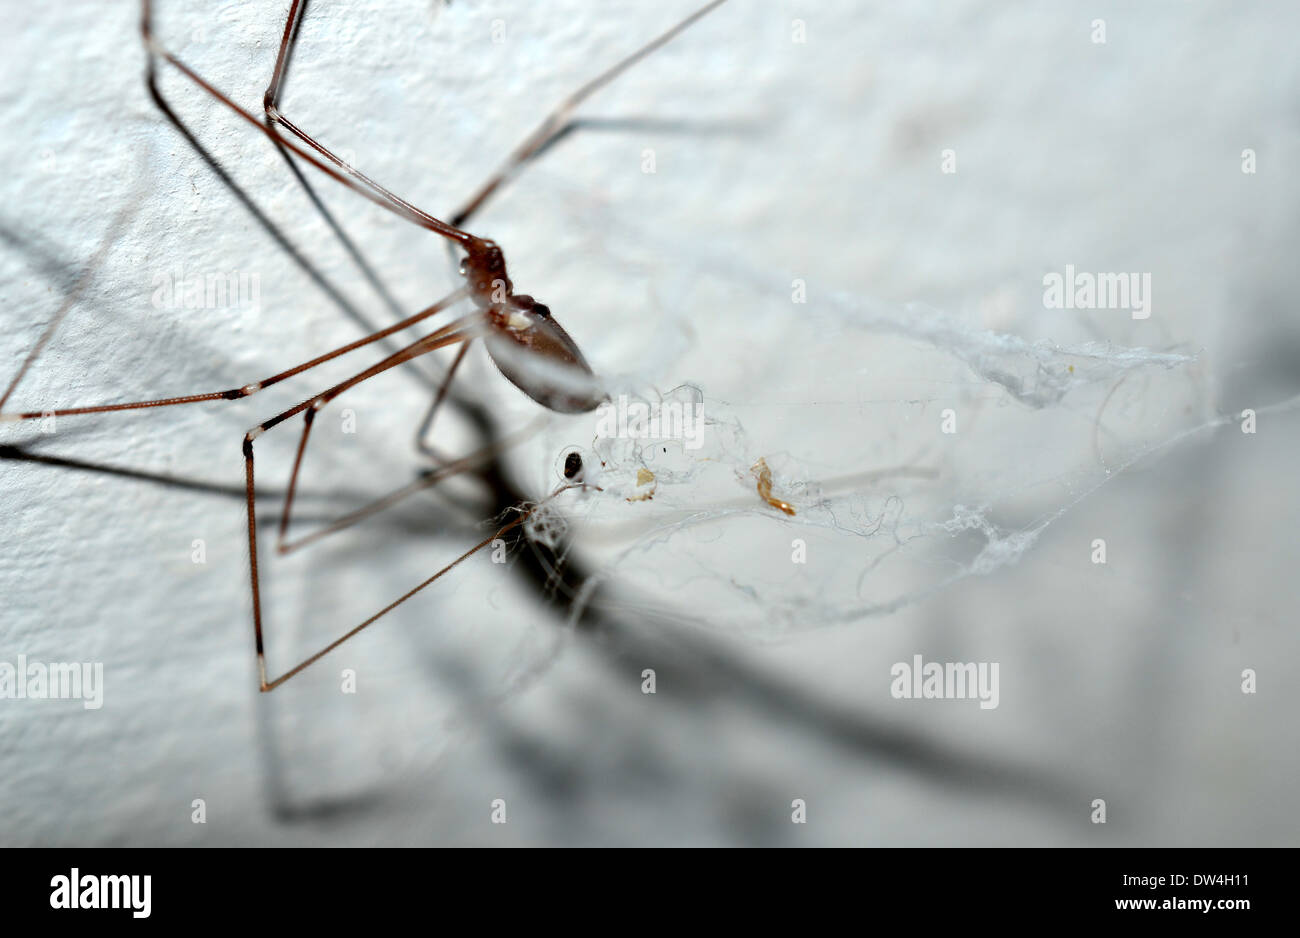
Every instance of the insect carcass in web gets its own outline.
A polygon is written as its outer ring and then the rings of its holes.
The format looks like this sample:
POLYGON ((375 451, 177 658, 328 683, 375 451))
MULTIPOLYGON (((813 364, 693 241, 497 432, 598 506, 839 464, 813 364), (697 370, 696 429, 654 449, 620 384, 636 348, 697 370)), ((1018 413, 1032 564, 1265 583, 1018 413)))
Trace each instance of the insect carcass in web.
POLYGON ((415 483, 348 514, 294 541, 288 537, 298 480, 314 421, 324 408, 360 383, 441 348, 458 349, 422 423, 422 440, 472 342, 481 339, 492 361, 508 381, 543 408, 566 415, 593 410, 606 396, 579 347, 542 302, 515 290, 501 246, 466 227, 482 206, 530 160, 571 129, 571 114, 585 99, 725 1, 715 0, 575 91, 508 157, 504 165, 447 221, 428 214, 345 162, 280 110, 281 96, 305 3, 294 0, 289 9, 272 76, 265 92, 263 118, 246 110, 162 44, 153 30, 151 2, 142 3, 141 33, 147 56, 147 84, 158 106, 168 111, 155 82, 161 68, 173 68, 211 99, 287 153, 405 221, 445 239, 459 255, 462 285, 441 299, 387 327, 261 379, 234 388, 154 399, 2 413, 7 399, 60 323, 58 316, 32 350, 0 401, 0 420, 13 421, 90 415, 243 399, 341 356, 377 343, 467 302, 471 310, 378 360, 370 366, 259 423, 244 435, 243 448, 251 594, 260 689, 274 689, 440 578, 463 560, 523 523, 536 510, 568 490, 584 488, 581 461, 566 461, 564 484, 531 507, 522 506, 503 527, 320 650, 277 676, 268 676, 264 641, 254 463, 256 439, 299 415, 303 422, 275 538, 281 555, 345 529, 422 488, 473 466, 483 454, 440 463, 415 483))

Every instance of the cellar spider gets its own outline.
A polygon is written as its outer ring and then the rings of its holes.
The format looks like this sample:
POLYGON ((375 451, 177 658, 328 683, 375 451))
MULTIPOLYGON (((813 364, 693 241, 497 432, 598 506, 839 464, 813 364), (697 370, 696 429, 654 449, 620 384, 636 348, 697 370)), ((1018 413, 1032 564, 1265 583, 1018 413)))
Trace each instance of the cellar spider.
POLYGON ((301 414, 304 419, 276 535, 276 549, 281 555, 346 528, 414 493, 474 465, 484 454, 442 463, 417 481, 364 506, 295 541, 288 538, 297 483, 314 420, 324 407, 360 383, 435 350, 459 346, 421 424, 420 441, 425 436, 471 343, 479 338, 502 375, 536 403, 556 413, 573 414, 591 411, 607 398, 578 346, 542 303, 514 289, 502 250, 494 241, 471 233, 464 226, 502 186, 535 157, 572 128, 571 115, 584 100, 726 1, 714 0, 585 84, 562 102, 448 222, 428 214, 346 163, 280 111, 280 97, 305 2, 292 0, 260 119, 239 105, 163 46, 153 34, 151 0, 143 0, 140 28, 147 59, 146 82, 154 98, 159 60, 175 69, 216 102, 315 169, 390 212, 441 237, 461 253, 459 271, 466 283, 432 304, 391 325, 256 382, 231 389, 150 400, 4 413, 3 406, 63 318, 56 316, 0 398, 0 423, 241 399, 417 325, 467 299, 474 309, 390 354, 369 367, 262 422, 245 433, 242 444, 250 560, 249 571, 260 691, 273 690, 433 583, 464 560, 523 523, 538 509, 569 490, 592 487, 582 480, 581 459, 574 453, 565 461, 565 483, 530 508, 520 508, 516 517, 373 615, 278 676, 269 678, 263 636, 255 494, 254 444, 260 435, 301 414))

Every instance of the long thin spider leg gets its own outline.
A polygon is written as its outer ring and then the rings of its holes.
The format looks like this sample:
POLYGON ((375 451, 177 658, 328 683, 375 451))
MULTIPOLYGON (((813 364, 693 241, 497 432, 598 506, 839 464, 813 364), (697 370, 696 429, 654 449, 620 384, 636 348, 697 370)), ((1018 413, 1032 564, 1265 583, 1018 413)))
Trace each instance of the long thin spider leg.
MULTIPOLYGON (((257 540, 256 498, 253 443, 256 438, 273 427, 312 406, 313 400, 309 399, 264 422, 245 434, 242 446, 245 468, 245 492, 250 562, 250 576, 255 636, 255 645, 258 663, 260 689, 265 692, 270 689, 267 680, 261 604, 259 562, 257 540)), ((389 363, 389 367, 393 367, 419 354, 419 347, 423 339, 388 357, 376 367, 389 363)), ((283 518, 287 518, 305 440, 305 434, 297 455, 290 488, 286 496, 286 505, 283 518)), ((380 373, 373 367, 362 373, 361 381, 370 373, 380 373)), ((439 330, 434 337, 445 330, 439 330)))
POLYGON ((263 133, 274 143, 281 144, 322 172, 378 205, 411 222, 459 243, 468 244, 475 240, 469 233, 446 223, 421 210, 338 160, 318 145, 312 145, 320 156, 325 156, 333 165, 283 137, 206 80, 158 42, 152 34, 150 0, 142 0, 143 12, 141 23, 142 36, 149 58, 147 73, 151 78, 154 71, 153 55, 162 58, 209 95, 263 133))
POLYGON ((468 352, 471 343, 466 342, 460 349, 447 371, 444 379, 421 422, 416 434, 415 441, 417 450, 439 462, 446 462, 426 441, 437 412, 445 399, 455 374, 468 352))
POLYGON ((533 432, 538 424, 534 424, 462 458, 444 464, 423 474, 420 478, 336 519, 329 521, 320 528, 295 540, 286 540, 277 544, 278 553, 285 555, 296 551, 328 536, 351 527, 360 522, 393 506, 411 495, 429 488, 454 475, 474 470, 489 464, 505 450, 523 440, 533 432))
POLYGON ((585 84, 566 98, 544 120, 541 125, 516 148, 499 169, 451 219, 452 224, 459 227, 481 208, 489 198, 527 163, 572 129, 571 115, 583 101, 633 66, 666 44, 725 1, 713 0, 670 29, 585 84))
POLYGON ((283 145, 291 145, 279 133, 276 125, 282 126, 339 170, 403 206, 418 211, 412 206, 344 161, 313 137, 294 124, 279 111, 279 99, 286 76, 294 42, 306 8, 305 0, 293 0, 289 9, 272 77, 264 94, 263 103, 267 126, 283 145))
POLYGON ((279 103, 293 48, 307 5, 305 0, 293 0, 289 9, 272 76, 264 93, 263 104, 267 124, 279 138, 277 124, 283 126, 307 145, 342 171, 362 175, 318 141, 299 128, 280 112, 279 103))
POLYGON ((401 306, 354 240, 345 230, 342 224, 328 208, 302 169, 293 159, 283 144, 277 142, 277 147, 290 171, 304 190, 309 200, 373 290, 394 315, 401 319, 403 313, 401 306))
MULTIPOLYGON (((203 146, 171 107, 158 85, 153 59, 150 55, 146 72, 146 86, 151 98, 167 120, 171 122, 189 146, 291 261, 349 318, 368 334, 378 328, 304 254, 301 250, 234 180, 219 161, 203 146)), ((277 144, 277 149, 295 174, 306 183, 301 168, 284 147, 277 144)), ((441 375, 428 375, 418 367, 407 371, 432 389, 441 375)), ((387 290, 380 290, 398 320, 406 314, 387 298, 387 290)), ((319 198, 309 188, 309 196, 319 205, 319 198)), ((384 345, 390 352, 396 347, 385 341, 384 345)))
POLYGON ((283 35, 278 49, 272 77, 264 94, 264 106, 268 111, 277 106, 298 32, 301 26, 302 16, 306 10, 306 0, 293 0, 287 15, 283 35))
POLYGON ((361 372, 323 392, 313 399, 305 401, 267 421, 250 433, 255 437, 300 412, 304 412, 304 426, 295 458, 279 528, 279 540, 281 544, 286 541, 291 512, 302 462, 315 418, 327 404, 349 389, 413 358, 443 347, 466 341, 474 336, 473 326, 478 320, 477 315, 471 315, 448 325, 400 350, 361 372))
MULTIPOLYGON (((350 257, 377 294, 398 318, 402 317, 401 307, 358 247, 323 201, 284 145, 277 141, 277 147, 290 170, 306 192, 310 200, 350 257)), ((288 15, 284 35, 278 53, 272 78, 264 96, 267 121, 272 121, 270 107, 278 104, 280 92, 301 23, 300 7, 305 14, 306 0, 294 0, 288 15)))
MULTIPOLYGON (((402 317, 402 311, 398 303, 363 253, 316 192, 315 188, 282 144, 276 144, 290 170, 307 193, 308 197, 363 276, 398 319, 402 317)), ((307 0, 294 0, 289 9, 272 76, 264 94, 264 108, 268 125, 274 125, 279 114, 279 103, 291 59, 308 5, 307 0)), ((453 376, 468 349, 467 342, 440 381, 440 386, 416 438, 416 449, 441 463, 447 461, 423 443, 434 413, 445 398, 453 376)), ((308 145, 316 145, 321 153, 342 168, 346 165, 326 149, 307 138, 308 145)), ((449 241, 448 246, 454 256, 455 250, 449 241)))
POLYGON ((6 414, 0 414, 0 423, 43 418, 152 408, 219 400, 234 400, 250 396, 264 389, 352 351, 373 343, 418 323, 453 305, 465 296, 466 288, 461 288, 434 304, 399 322, 298 365, 257 382, 233 389, 154 400, 77 407, 6 414))
MULTIPOLYGON (((575 126, 570 116, 582 102, 630 68, 669 42, 726 0, 714 0, 582 86, 557 106, 534 132, 520 144, 494 176, 454 215, 451 224, 458 228, 477 212, 494 192, 516 174, 522 166, 538 155, 575 126)), ((338 169, 400 203, 407 204, 338 157, 316 139, 289 120, 279 109, 279 100, 287 71, 293 43, 305 9, 304 0, 294 0, 288 13, 272 78, 264 95, 264 104, 268 125, 280 125, 338 169)))
POLYGON ((518 516, 478 543, 447 565, 359 624, 275 679, 268 682, 259 638, 259 666, 262 679, 262 691, 268 692, 290 679, 329 653, 388 613, 416 595, 468 558, 526 521, 536 510, 562 493, 571 489, 584 487, 581 483, 562 486, 545 499, 528 509, 521 509, 518 516))
MULTIPOLYGON (((331 400, 353 387, 412 358, 475 337, 476 317, 472 315, 440 329, 322 393, 271 418, 246 433, 243 442, 245 469, 245 491, 250 558, 250 572, 254 617, 255 641, 261 690, 269 691, 297 673, 415 594, 473 553, 493 540, 489 538, 346 634, 280 677, 268 682, 266 666, 257 539, 256 493, 253 443, 262 434, 297 414, 304 412, 304 428, 295 459, 283 516, 281 535, 285 534, 297 479, 314 415, 331 400)), ((526 515, 503 528, 503 533, 520 524, 526 515)))

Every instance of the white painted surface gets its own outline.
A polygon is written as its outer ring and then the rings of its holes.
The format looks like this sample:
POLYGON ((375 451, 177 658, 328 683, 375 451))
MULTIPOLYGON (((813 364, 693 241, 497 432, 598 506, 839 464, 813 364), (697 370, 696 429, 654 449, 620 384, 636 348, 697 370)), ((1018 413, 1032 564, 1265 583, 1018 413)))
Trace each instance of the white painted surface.
MULTIPOLYGON (((1300 393, 1298 361, 1295 12, 1283 4, 729 4, 593 100, 586 116, 696 121, 696 133, 643 129, 572 136, 495 201, 476 228, 506 246, 516 287, 548 303, 600 370, 639 390, 699 385, 711 416, 745 432, 714 434, 707 464, 659 459, 656 499, 637 503, 631 468, 608 476, 609 497, 570 501, 577 551, 592 564, 612 563, 649 531, 712 511, 721 516, 645 543, 610 570, 607 584, 633 651, 573 638, 542 672, 565 632, 522 583, 483 557, 269 697, 256 694, 241 500, 104 475, 0 460, 0 660, 103 661, 106 703, 0 701, 0 843, 1296 843, 1296 726, 1287 670, 1296 653, 1295 410, 1262 414, 1254 437, 1213 420, 1300 393), (1043 309, 1041 278, 1065 267, 1152 273, 1153 316, 1043 309), (891 699, 889 666, 912 659, 1000 662, 1001 705, 891 699), (762 455, 799 513, 789 523, 759 501, 747 468, 762 455), (994 539, 938 531, 982 504, 994 539), (1126 369, 1128 348, 1195 357, 1195 363, 1126 369), (902 465, 938 472, 936 478, 863 477, 902 465), (898 500, 907 549, 888 553, 898 500), (809 801, 808 827, 789 824, 791 799, 809 801), (1108 799, 1109 824, 1087 822, 1092 798, 1108 799), (1240 671, 1258 669, 1260 693, 1240 694, 1240 671), (807 280, 808 305, 790 304, 790 278, 807 280), (510 804, 505 828, 488 823, 494 797, 510 804), (788 563, 794 537, 808 540, 809 564, 788 563), (340 694, 341 669, 357 669, 359 693, 340 694), (645 667, 658 669, 659 694, 639 693, 645 667), (1096 537, 1109 544, 1105 568, 1087 560, 1096 537), (956 410, 957 435, 938 433, 943 408, 956 410), (208 824, 191 824, 192 799, 207 800, 208 824), (939 173, 943 149, 956 150, 957 174, 939 173), (1242 149, 1257 151, 1258 173, 1240 172, 1242 149), (789 41, 794 18, 807 22, 807 44, 789 41)), ((3 68, 3 223, 26 243, 0 251, 1 355, 11 371, 60 305, 59 273, 87 263, 123 207, 135 209, 83 297, 12 403, 26 409, 240 387, 360 335, 243 210, 146 98, 132 4, 14 9, 3 68), (175 271, 258 274, 261 311, 154 309, 155 276, 175 271)), ((431 212, 450 212, 565 93, 690 10, 692 3, 599 5, 600 13, 547 14, 537 5, 368 2, 312 9, 284 110, 383 183, 431 212)), ((286 665, 392 599, 483 536, 432 499, 275 568, 270 626, 273 660, 286 665)), ((59 421, 53 439, 24 424, 0 426, 0 440, 72 459, 242 486, 239 442, 245 429, 374 360, 360 353, 325 374, 233 404, 59 421)), ((364 387, 318 423, 304 485, 309 492, 378 492, 411 479, 421 390, 399 376, 364 387), (341 407, 355 411, 357 434, 341 434, 341 407)), ((256 201, 377 322, 386 316, 267 143, 169 73, 167 97, 256 201)), ((258 108, 284 15, 269 5, 163 2, 156 13, 163 40, 245 106, 258 108)), ((410 311, 442 295, 452 280, 441 244, 323 181, 319 187, 410 311)), ((512 457, 524 487, 544 494, 565 445, 587 446, 595 430, 580 419, 553 422, 512 457)), ((258 440, 259 479, 282 487, 297 435, 294 421, 258 440)), ((521 424, 537 410, 478 359, 466 379, 521 424)))

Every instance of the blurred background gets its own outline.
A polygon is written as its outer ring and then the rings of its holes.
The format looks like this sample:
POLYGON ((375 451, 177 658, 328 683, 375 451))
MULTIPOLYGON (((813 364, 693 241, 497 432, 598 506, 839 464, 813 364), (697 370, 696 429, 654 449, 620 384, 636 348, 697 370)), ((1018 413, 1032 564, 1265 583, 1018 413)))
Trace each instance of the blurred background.
MULTIPOLYGON (((547 303, 616 395, 703 403, 704 445, 599 438, 595 415, 548 416, 471 351, 434 444, 449 455, 502 445, 482 471, 427 490, 359 526, 267 564, 264 597, 271 671, 280 673, 461 555, 518 504, 561 485, 565 453, 579 450, 599 491, 565 493, 496 564, 485 550, 269 696, 256 691, 240 443, 246 429, 378 360, 371 348, 238 402, 0 426, 0 660, 103 662, 104 707, 54 700, 0 700, 0 844, 1293 845, 1300 839, 1294 694, 1298 495, 1293 482, 1300 416, 1300 319, 1295 316, 1300 70, 1290 46, 1298 15, 1287 3, 748 3, 732 0, 582 105, 579 125, 512 181, 468 226, 504 246, 516 289, 547 303), (892 665, 923 661, 997 663, 1000 701, 895 699, 892 665), (1043 277, 1074 271, 1149 274, 1150 311, 1048 308, 1043 277), (790 516, 759 496, 759 458, 790 516)), ((220 390, 256 381, 432 303, 457 282, 444 244, 310 171, 307 180, 371 271, 359 267, 277 149, 171 69, 159 81, 172 121, 147 94, 135 4, 12 6, 0 71, 0 291, 5 385, 62 308, 67 316, 4 410, 34 410, 220 390), (166 286, 231 275, 250 285, 244 302, 166 302, 166 286)), ((695 3, 567 5, 314 0, 302 25, 282 110, 350 162, 423 209, 447 218, 564 96, 690 13, 695 3)), ((301 483, 301 533, 419 477, 429 464, 412 443, 446 355, 362 384, 318 418, 301 483)), ((153 14, 163 44, 258 116, 288 4, 161 0, 153 14)), ((292 419, 256 442, 262 545, 268 557, 301 423, 292 419)))

